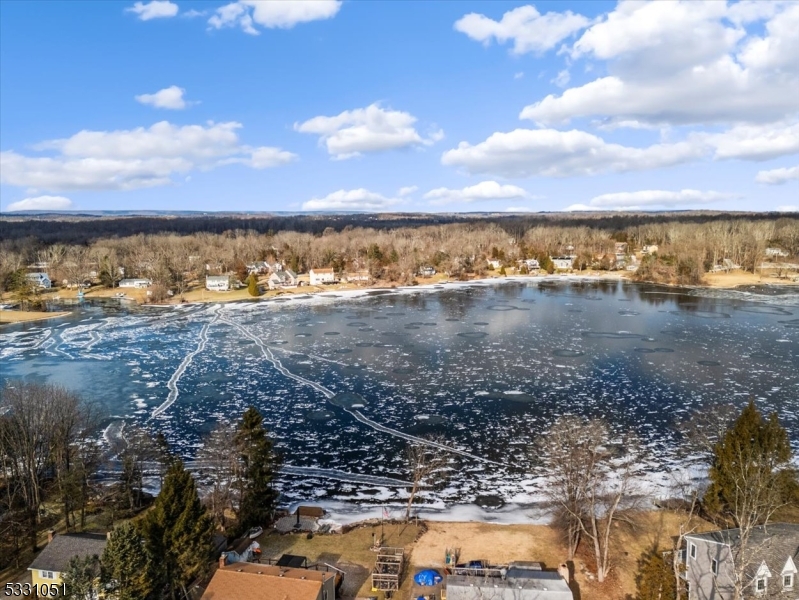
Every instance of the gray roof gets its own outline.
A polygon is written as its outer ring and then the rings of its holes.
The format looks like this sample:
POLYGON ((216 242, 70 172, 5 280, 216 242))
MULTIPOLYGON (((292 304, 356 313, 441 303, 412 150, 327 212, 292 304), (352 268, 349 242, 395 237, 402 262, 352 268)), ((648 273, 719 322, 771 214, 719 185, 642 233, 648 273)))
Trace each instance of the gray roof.
POLYGON ((556 573, 544 571, 528 571, 523 578, 491 578, 460 576, 449 576, 446 581, 447 600, 573 600, 573 594, 567 583, 556 573))
MULTIPOLYGON (((757 553, 753 570, 757 570, 764 560, 770 571, 779 574, 785 565, 789 556, 799 565, 799 524, 779 523, 774 523, 754 528, 750 536, 748 547, 755 549, 757 553)), ((740 534, 740 529, 729 529, 685 536, 688 539, 712 542, 731 546, 735 546, 739 542, 740 534)))
POLYGON ((108 538, 103 534, 64 534, 54 536, 53 540, 48 544, 29 566, 28 569, 62 572, 66 570, 70 561, 74 557, 95 556, 102 556, 108 538))

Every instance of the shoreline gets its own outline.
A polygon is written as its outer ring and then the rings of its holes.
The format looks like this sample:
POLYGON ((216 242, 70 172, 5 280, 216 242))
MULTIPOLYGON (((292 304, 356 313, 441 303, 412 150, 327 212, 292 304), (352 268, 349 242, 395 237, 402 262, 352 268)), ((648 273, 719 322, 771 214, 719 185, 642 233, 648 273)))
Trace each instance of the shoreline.
POLYGON ((34 311, 0 310, 0 326, 5 325, 34 322, 58 318, 70 315, 74 311, 62 311, 56 312, 34 311))

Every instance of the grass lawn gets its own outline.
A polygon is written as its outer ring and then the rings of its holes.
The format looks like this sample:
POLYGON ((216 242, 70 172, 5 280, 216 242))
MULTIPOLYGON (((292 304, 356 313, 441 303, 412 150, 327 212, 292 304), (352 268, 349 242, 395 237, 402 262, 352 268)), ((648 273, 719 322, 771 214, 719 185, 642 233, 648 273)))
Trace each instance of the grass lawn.
MULTIPOLYGON (((380 535, 380 525, 359 527, 344 534, 315 535, 310 541, 305 534, 279 534, 272 532, 266 533, 257 540, 261 545, 263 558, 278 558, 283 554, 307 556, 309 563, 322 562, 330 564, 345 571, 342 593, 345 598, 372 596, 382 597, 380 593, 371 591, 370 575, 377 554, 369 549, 373 543, 373 533, 376 537, 380 535)), ((421 528, 417 529, 414 523, 408 524, 386 523, 383 529, 385 546, 404 547, 409 551, 421 528)), ((410 577, 406 576, 403 588, 409 588, 410 577)))

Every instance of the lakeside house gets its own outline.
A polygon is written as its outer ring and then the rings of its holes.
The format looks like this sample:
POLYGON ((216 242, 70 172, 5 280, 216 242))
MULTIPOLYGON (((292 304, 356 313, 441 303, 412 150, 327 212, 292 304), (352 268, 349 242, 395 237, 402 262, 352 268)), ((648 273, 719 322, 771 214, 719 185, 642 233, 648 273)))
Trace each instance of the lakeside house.
POLYGON ((496 270, 502 267, 502 261, 495 259, 489 259, 487 260, 488 266, 492 269, 496 270))
POLYGON ((551 260, 556 270, 571 270, 573 267, 575 257, 571 256, 560 256, 556 257, 550 257, 551 260))
POLYGON ((247 270, 249 274, 255 273, 256 274, 264 274, 270 271, 269 263, 262 261, 257 261, 246 265, 247 270))
POLYGON ((268 284, 270 289, 296 287, 298 284, 298 275, 289 269, 285 270, 275 271, 271 273, 268 279, 268 284))
POLYGON ((370 279, 370 275, 368 270, 357 270, 346 274, 346 281, 355 283, 368 282, 370 279))
POLYGON ((152 285, 152 280, 144 278, 131 278, 129 279, 123 279, 119 282, 118 287, 123 288, 128 288, 143 289, 148 287, 152 285))
POLYGON ((48 289, 52 287, 52 283, 47 273, 41 272, 34 272, 26 274, 27 280, 37 287, 44 289, 48 289))
POLYGON ((616 242, 614 246, 614 250, 617 255, 621 254, 625 254, 627 253, 628 245, 626 242, 616 242))
POLYGON ((227 275, 221 275, 217 276, 206 276, 206 289, 210 291, 228 291, 230 288, 230 277, 227 275))
POLYGON ((298 568, 290 568, 252 563, 236 563, 229 565, 221 565, 215 573, 200 600, 335 600, 335 573, 298 568))
POLYGON ((419 275, 423 277, 431 277, 435 275, 436 271, 433 267, 429 266, 422 266, 419 271, 419 275))
POLYGON ((657 245, 651 244, 653 245, 647 245, 643 246, 642 251, 643 254, 648 255, 654 254, 658 252, 658 245, 657 245))
POLYGON ((71 559, 102 555, 108 539, 105 534, 72 533, 57 535, 51 531, 48 535, 48 544, 27 568, 31 573, 32 585, 43 585, 60 584, 62 580, 62 575, 68 568, 71 559))
POLYGON ((770 247, 765 249, 765 253, 766 257, 788 257, 789 253, 781 248, 775 247, 770 247))
POLYGON ((573 600, 574 596, 569 584, 570 575, 568 567, 564 564, 558 567, 557 571, 544 571, 542 563, 519 561, 510 563, 506 569, 455 569, 455 574, 446 577, 446 600, 484 600, 488 598, 495 600, 573 600))
MULTIPOLYGON (((778 598, 795 598, 799 587, 799 524, 775 523, 769 525, 757 527, 752 531, 748 543, 748 553, 751 557, 746 566, 744 584, 747 597, 778 598)), ((689 600, 731 600, 734 595, 734 571, 735 561, 740 559, 740 529, 729 529, 685 536, 686 546, 684 553, 685 572, 683 576, 689 588, 689 600)))
POLYGON ((311 285, 322 285, 336 282, 336 276, 333 268, 318 268, 309 270, 310 282, 311 285))

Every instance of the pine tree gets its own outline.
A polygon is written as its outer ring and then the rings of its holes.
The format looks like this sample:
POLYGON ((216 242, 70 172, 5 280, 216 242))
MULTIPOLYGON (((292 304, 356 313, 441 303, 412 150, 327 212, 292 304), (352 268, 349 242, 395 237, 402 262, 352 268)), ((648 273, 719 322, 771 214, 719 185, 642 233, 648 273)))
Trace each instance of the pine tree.
POLYGON ((676 596, 676 584, 670 560, 666 559, 656 548, 651 548, 643 553, 638 561, 638 570, 636 576, 636 600, 673 600, 676 596))
POLYGON ((249 274, 248 281, 248 292, 250 296, 256 297, 260 295, 260 291, 258 286, 257 277, 254 272, 249 274))
POLYGON ((97 555, 91 556, 73 557, 70 561, 66 571, 62 575, 62 580, 66 590, 64 597, 69 599, 78 600, 93 600, 96 596, 95 592, 100 572, 100 561, 97 555))
POLYGON ((704 498, 705 507, 712 513, 732 520, 737 528, 749 521, 761 522, 768 519, 779 504, 786 500, 795 481, 795 473, 789 466, 792 453, 787 434, 774 412, 766 420, 751 401, 732 426, 715 446, 713 461, 709 472, 710 484, 704 498))
POLYGON ((125 523, 112 532, 102 557, 102 572, 101 579, 104 585, 113 592, 113 596, 118 600, 144 600, 152 597, 153 592, 152 569, 152 564, 146 550, 144 538, 135 526, 130 523, 125 523))
POLYGON ((279 461, 274 452, 272 441, 263 425, 263 417, 256 408, 250 407, 244 414, 238 428, 235 442, 242 466, 240 500, 238 519, 240 531, 245 531, 251 527, 267 525, 272 519, 278 495, 272 484, 279 466, 279 461))
POLYGON ((193 478, 180 460, 175 460, 167 472, 164 483, 155 503, 142 522, 142 531, 148 551, 154 560, 154 581, 168 590, 168 596, 174 599, 186 597, 187 587, 193 580, 204 574, 212 557, 214 524, 199 498, 193 478))

